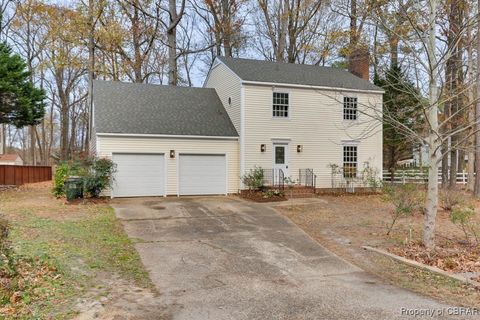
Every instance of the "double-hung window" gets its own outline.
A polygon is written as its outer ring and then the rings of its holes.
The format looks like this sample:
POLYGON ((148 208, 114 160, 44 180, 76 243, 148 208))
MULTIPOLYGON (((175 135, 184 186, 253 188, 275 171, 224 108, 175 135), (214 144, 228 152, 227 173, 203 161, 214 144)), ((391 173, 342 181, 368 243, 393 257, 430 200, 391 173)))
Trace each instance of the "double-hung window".
POLYGON ((343 100, 343 119, 346 120, 357 120, 358 116, 357 103, 358 105, 358 98, 356 97, 344 97, 343 100))
POLYGON ((278 118, 287 118, 289 115, 289 93, 273 92, 273 117, 278 118))
POLYGON ((353 178, 357 176, 357 170, 358 166, 357 161, 357 146, 345 145, 347 146, 343 146, 343 174, 345 178, 353 178))

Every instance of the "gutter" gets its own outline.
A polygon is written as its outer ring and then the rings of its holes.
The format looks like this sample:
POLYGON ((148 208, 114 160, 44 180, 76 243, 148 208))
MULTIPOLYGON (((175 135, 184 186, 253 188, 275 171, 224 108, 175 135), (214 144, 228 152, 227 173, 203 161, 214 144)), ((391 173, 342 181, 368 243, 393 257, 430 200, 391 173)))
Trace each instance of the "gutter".
POLYGON ((157 134, 146 134, 124 133, 95 133, 99 137, 121 137, 144 138, 161 138, 184 139, 200 139, 223 140, 238 140, 240 137, 230 136, 213 136, 191 135, 179 135, 157 134))
POLYGON ((330 91, 350 92, 365 93, 369 93, 384 94, 385 92, 384 90, 354 89, 345 88, 331 87, 320 86, 308 85, 292 84, 282 83, 262 82, 254 81, 242 80, 242 83, 248 85, 266 86, 281 87, 301 88, 310 89, 314 89, 330 91))

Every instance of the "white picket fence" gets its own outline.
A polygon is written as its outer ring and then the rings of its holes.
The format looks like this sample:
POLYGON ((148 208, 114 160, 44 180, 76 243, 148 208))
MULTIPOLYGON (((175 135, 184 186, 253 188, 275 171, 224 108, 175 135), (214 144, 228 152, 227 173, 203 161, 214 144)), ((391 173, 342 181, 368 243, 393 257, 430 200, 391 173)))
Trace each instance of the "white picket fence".
MULTIPOLYGON (((403 183, 401 184, 410 183, 415 183, 422 184, 427 182, 428 178, 428 173, 426 170, 422 171, 417 169, 406 169, 404 170, 397 170, 395 173, 393 183, 403 183)), ((468 181, 468 175, 466 171, 462 171, 457 173, 456 178, 456 183, 462 185, 466 185, 468 181)), ((387 182, 391 182, 391 173, 387 170, 383 170, 383 181, 387 182)), ((438 182, 442 184, 442 176, 439 170, 438 177, 438 182)))

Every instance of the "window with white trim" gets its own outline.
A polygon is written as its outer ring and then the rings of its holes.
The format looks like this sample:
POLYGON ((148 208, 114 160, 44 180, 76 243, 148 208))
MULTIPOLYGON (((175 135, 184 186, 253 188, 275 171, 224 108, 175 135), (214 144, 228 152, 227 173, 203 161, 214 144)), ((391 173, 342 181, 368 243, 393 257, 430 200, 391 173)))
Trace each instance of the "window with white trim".
POLYGON ((358 114, 357 107, 358 101, 357 97, 344 97, 343 100, 343 119, 346 120, 357 120, 358 114))
POLYGON ((289 109, 289 93, 273 92, 273 117, 283 118, 288 117, 289 109))
POLYGON ((357 157, 357 146, 345 145, 347 146, 343 146, 343 176, 346 178, 352 178, 357 176, 357 170, 358 166, 357 157))

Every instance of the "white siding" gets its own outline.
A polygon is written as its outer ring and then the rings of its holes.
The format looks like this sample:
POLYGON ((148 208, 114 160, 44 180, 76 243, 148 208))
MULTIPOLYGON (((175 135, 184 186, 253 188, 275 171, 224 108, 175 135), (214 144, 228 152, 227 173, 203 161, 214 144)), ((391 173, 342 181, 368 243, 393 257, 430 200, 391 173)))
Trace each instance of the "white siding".
MULTIPOLYGON (((272 139, 283 139, 289 142, 289 174, 294 179, 298 179, 298 169, 312 168, 317 176, 317 187, 331 188, 331 178, 329 164, 335 164, 342 165, 343 141, 358 140, 358 164, 360 169, 367 161, 381 173, 382 169, 382 130, 381 121, 372 118, 360 112, 358 121, 354 122, 343 121, 343 94, 339 92, 313 89, 291 88, 245 85, 245 172, 256 165, 266 168, 273 168, 272 139), (272 117, 272 91, 289 92, 289 118, 281 119, 272 117), (260 144, 266 144, 267 149, 265 153, 260 152, 260 144), (297 153, 297 145, 303 145, 303 152, 297 153)), ((352 93, 346 95, 358 97, 358 104, 362 111, 370 113, 372 109, 364 106, 381 108, 382 94, 352 93)))
POLYGON ((238 77, 222 63, 217 63, 210 71, 204 87, 215 89, 238 133, 240 133, 240 117, 241 83, 238 77), (231 100, 231 104, 228 103, 229 97, 231 100))
POLYGON ((237 140, 203 139, 170 138, 140 137, 106 137, 97 135, 98 157, 104 157, 111 158, 113 153, 164 153, 167 155, 166 164, 167 178, 166 195, 178 195, 178 166, 179 154, 183 153, 194 154, 225 154, 227 159, 228 181, 228 193, 237 193, 239 189, 239 149, 237 140), (169 150, 175 150, 175 159, 169 158, 169 150))

